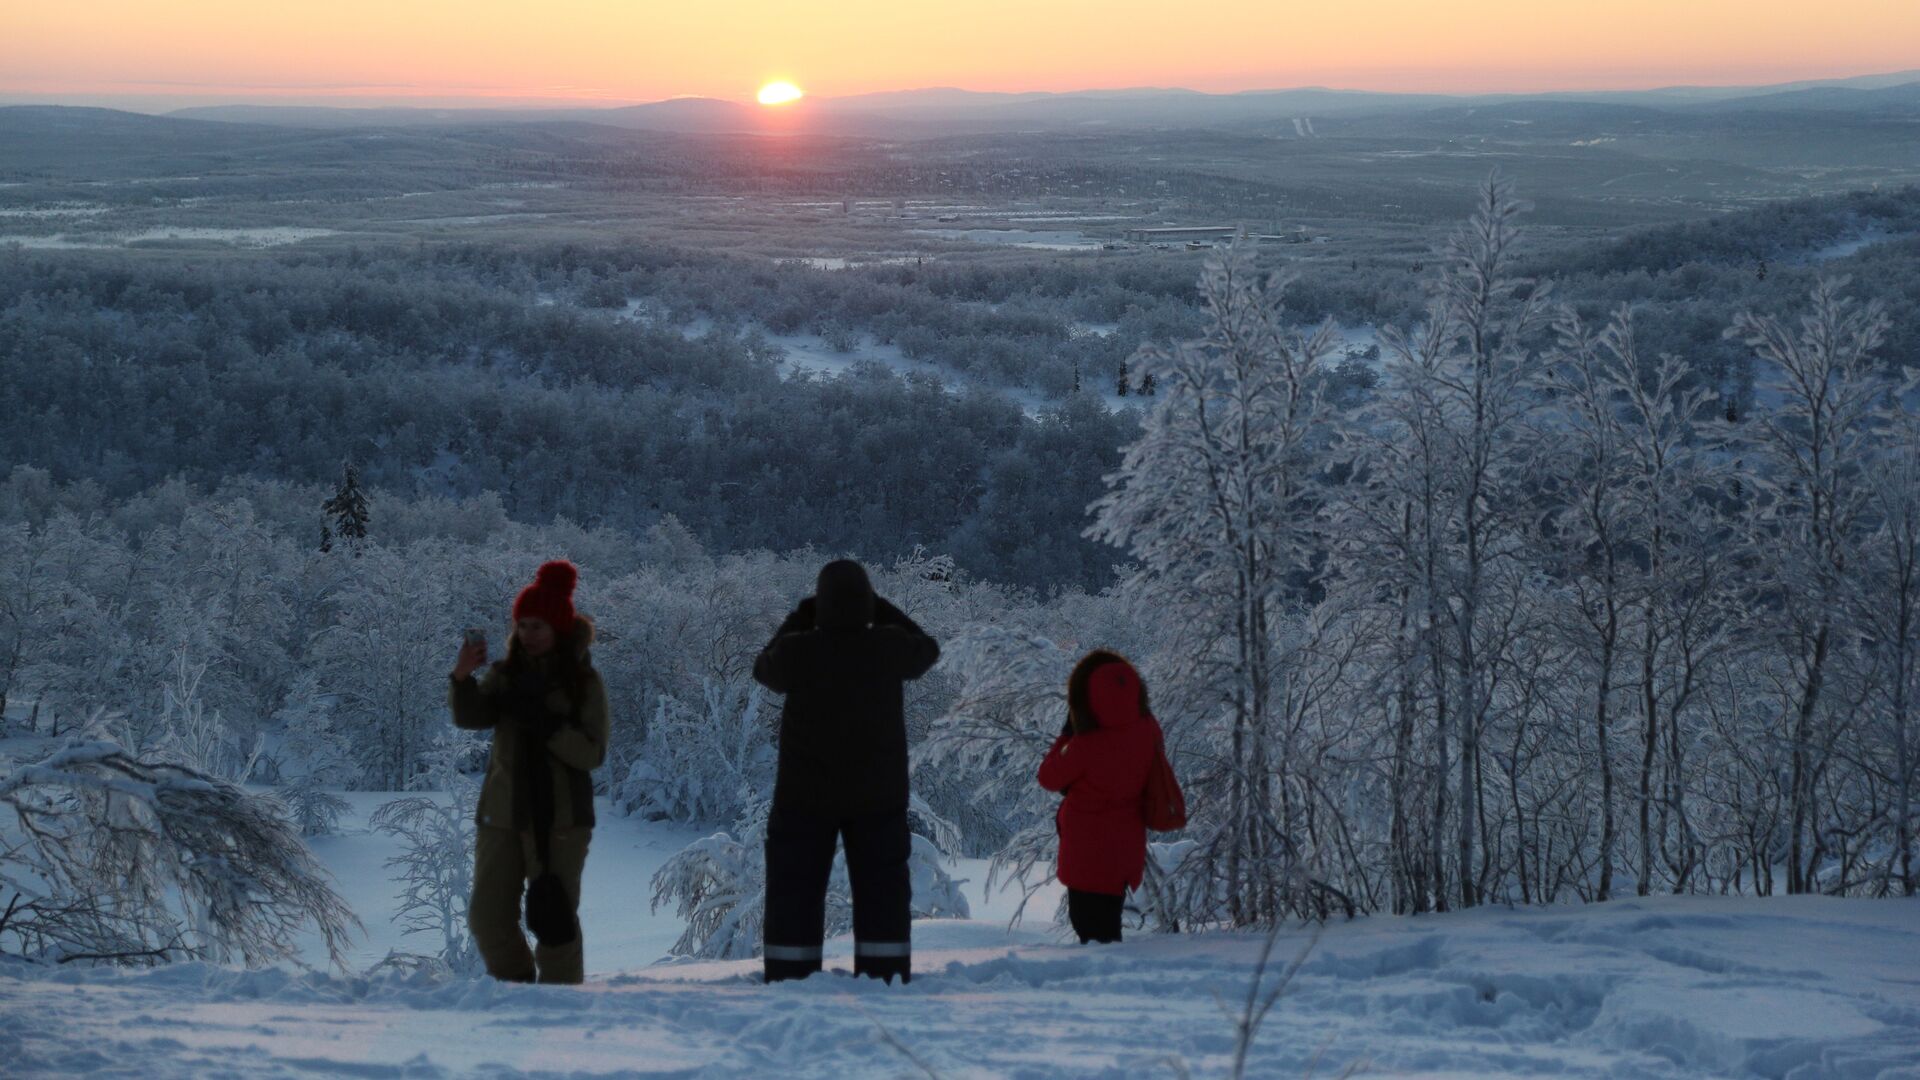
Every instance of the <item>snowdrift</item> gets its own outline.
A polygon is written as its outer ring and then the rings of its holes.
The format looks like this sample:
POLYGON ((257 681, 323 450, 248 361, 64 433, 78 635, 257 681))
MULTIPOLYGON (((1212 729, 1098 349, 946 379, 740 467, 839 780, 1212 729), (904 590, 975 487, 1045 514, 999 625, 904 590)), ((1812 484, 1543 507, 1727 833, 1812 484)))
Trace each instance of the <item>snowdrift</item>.
MULTIPOLYGON (((1224 1075, 1234 1047, 1233 1023, 1222 1011, 1244 1000, 1261 940, 1254 935, 1145 936, 1108 948, 1013 943, 999 924, 945 920, 916 924, 918 977, 904 989, 827 973, 799 984, 759 985, 756 962, 673 963, 593 979, 583 988, 510 986, 479 979, 246 972, 189 963, 140 973, 0 964, 0 1058, 8 1075, 285 1076, 335 1073, 367 1077, 552 1075, 1086 1077, 1224 1075)), ((1920 902, 1817 899, 1679 898, 1629 900, 1580 908, 1484 909, 1457 915, 1373 919, 1284 932, 1275 951, 1276 969, 1311 946, 1297 978, 1257 1036, 1247 1074, 1266 1078, 1314 1075, 1529 1076, 1920 1077, 1920 902)))

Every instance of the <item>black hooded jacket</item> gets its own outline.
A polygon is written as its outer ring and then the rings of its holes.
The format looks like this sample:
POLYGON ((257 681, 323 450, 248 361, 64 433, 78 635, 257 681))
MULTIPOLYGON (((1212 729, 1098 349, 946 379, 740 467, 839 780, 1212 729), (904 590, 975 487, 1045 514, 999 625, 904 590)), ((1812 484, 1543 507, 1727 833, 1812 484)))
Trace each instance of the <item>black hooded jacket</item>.
POLYGON ((908 768, 902 683, 922 676, 939 658, 938 644, 896 607, 875 595, 857 563, 833 563, 821 572, 817 598, 808 598, 784 622, 756 660, 753 677, 769 689, 786 695, 781 721, 774 808, 837 818, 905 810, 908 803, 908 768))

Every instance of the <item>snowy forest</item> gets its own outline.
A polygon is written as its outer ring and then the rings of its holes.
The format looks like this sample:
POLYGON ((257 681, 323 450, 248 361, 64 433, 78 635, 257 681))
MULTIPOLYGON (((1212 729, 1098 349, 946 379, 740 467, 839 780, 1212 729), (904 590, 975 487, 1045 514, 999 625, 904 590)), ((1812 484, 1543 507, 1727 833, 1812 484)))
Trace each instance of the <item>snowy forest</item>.
MULTIPOLYGON (((393 792, 374 820, 396 837, 415 954, 389 961, 474 971, 463 921, 470 804, 485 745, 448 723, 445 681, 463 626, 503 627, 505 600, 541 559, 574 560, 616 722, 599 793, 615 814, 709 831, 654 876, 651 903, 685 920, 676 953, 741 958, 757 951, 759 847, 772 779, 778 704, 749 678, 754 655, 827 557, 866 558, 878 588, 944 644, 940 666, 910 689, 917 914, 967 915, 943 860, 990 857, 993 879, 1035 893, 1052 873, 1052 799, 1031 781, 1062 714, 1067 670, 1096 645, 1132 657, 1144 673, 1193 813, 1186 831, 1157 837, 1131 925, 1166 932, 1666 894, 1913 896, 1920 810, 1920 430, 1911 239, 1856 266, 1668 259, 1661 245, 1697 246, 1687 228, 1613 241, 1559 262, 1526 243, 1526 205, 1497 174, 1422 272, 1359 292, 1357 273, 1277 274, 1245 240, 1184 269, 1054 287, 1045 274, 929 272, 932 288, 1046 297, 1115 332, 1058 336, 1058 315, 956 305, 1001 338, 859 302, 914 286, 900 265, 855 280, 792 267, 726 299, 701 264, 620 265, 577 253, 527 288, 548 304, 510 308, 498 283, 527 264, 461 267, 462 251, 356 271, 353 255, 241 269, 0 256, 0 373, 11 406, 0 495, 0 711, 16 745, 42 748, 0 778, 12 822, 0 861, 0 952, 49 959, 270 961, 292 957, 294 928, 311 922, 333 948, 355 921, 303 845, 334 830, 348 791, 393 792), (1053 397, 1033 408, 875 364, 784 379, 760 330, 886 335, 899 317, 962 372, 1007 362, 1053 397), (636 303, 720 324, 700 337, 591 315, 636 303), (1131 390, 1113 409, 1077 389, 1098 379, 1131 390), (1377 318, 1375 342, 1355 350, 1338 328, 1377 318), (1019 363, 1032 346, 1060 368, 1019 363)), ((1727 232, 1873 208, 1858 199, 1731 218, 1727 232)), ((1909 221, 1920 196, 1874 197, 1909 221)))

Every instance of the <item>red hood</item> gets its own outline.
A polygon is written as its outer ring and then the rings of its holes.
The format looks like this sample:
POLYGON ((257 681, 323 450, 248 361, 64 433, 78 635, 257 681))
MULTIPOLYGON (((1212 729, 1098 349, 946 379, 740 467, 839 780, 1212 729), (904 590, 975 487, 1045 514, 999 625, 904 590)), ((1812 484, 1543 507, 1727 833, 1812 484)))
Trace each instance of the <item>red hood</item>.
POLYGON ((1090 674, 1088 686, 1088 701, 1099 728, 1120 728, 1136 723, 1141 717, 1142 682, 1137 672, 1130 664, 1123 661, 1102 664, 1090 674))

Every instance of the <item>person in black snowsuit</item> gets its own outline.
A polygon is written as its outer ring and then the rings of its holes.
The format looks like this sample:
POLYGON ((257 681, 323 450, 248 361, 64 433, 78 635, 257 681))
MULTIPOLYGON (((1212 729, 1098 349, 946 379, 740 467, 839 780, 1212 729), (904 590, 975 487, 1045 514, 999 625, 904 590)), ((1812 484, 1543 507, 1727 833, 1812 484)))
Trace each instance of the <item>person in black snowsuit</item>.
POLYGON ((939 658, 938 644, 896 607, 875 594, 862 566, 844 559, 828 564, 818 574, 815 595, 800 602, 756 660, 753 677, 772 691, 786 695, 780 726, 778 769, 766 837, 765 973, 768 981, 803 977, 821 970, 826 895, 837 836, 844 845, 853 905, 856 974, 906 982, 910 977, 910 902, 907 752, 902 683, 922 676, 939 658))

